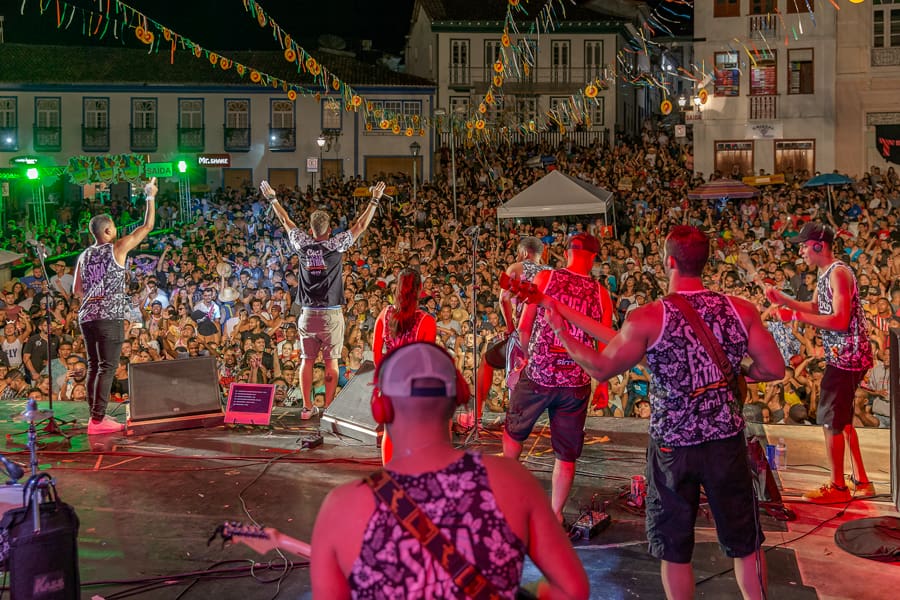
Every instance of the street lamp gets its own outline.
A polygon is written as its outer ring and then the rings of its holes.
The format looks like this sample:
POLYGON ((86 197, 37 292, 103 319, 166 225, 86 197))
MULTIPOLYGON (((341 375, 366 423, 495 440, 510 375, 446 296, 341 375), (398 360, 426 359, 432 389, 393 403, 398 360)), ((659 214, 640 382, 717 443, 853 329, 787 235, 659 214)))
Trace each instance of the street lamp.
POLYGON ((412 197, 414 202, 416 201, 417 197, 417 158, 421 147, 419 143, 414 141, 410 144, 409 148, 412 156, 413 156, 413 193, 412 197))
POLYGON ((701 107, 702 102, 701 98, 698 96, 694 96, 692 99, 693 103, 697 110, 700 110, 700 105, 701 107))
POLYGON ((688 101, 686 97, 684 95, 680 95, 677 100, 677 101, 679 108, 683 110, 687 105, 688 101))
MULTIPOLYGON (((322 171, 323 153, 323 149, 327 142, 327 140, 324 135, 325 134, 321 134, 316 138, 316 143, 319 148, 319 161, 317 165, 317 171, 322 171)), ((314 191, 316 186, 315 180, 315 176, 316 172, 314 170, 312 181, 314 191)))
MULTIPOLYGON (((451 114, 450 119, 450 125, 448 129, 450 140, 451 166, 451 181, 454 217, 454 221, 458 219, 457 208, 457 200, 455 152, 455 135, 453 127, 453 117, 451 114)), ((442 123, 442 118, 448 114, 444 109, 440 108, 435 110, 435 116, 439 118, 439 123, 442 123)), ((443 124, 440 129, 443 131, 443 124)))

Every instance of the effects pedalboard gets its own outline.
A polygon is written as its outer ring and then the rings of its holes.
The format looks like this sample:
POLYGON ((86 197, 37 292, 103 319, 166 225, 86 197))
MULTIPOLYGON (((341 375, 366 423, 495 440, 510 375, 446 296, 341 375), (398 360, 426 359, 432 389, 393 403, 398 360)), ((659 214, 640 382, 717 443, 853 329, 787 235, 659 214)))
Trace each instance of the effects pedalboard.
POLYGON ((591 510, 582 515, 577 522, 572 525, 569 536, 573 539, 590 539, 608 527, 611 522, 611 518, 609 514, 601 511, 591 510))
POLYGON ((300 436, 297 441, 300 445, 301 449, 311 449, 323 445, 323 436, 319 434, 307 434, 300 436))

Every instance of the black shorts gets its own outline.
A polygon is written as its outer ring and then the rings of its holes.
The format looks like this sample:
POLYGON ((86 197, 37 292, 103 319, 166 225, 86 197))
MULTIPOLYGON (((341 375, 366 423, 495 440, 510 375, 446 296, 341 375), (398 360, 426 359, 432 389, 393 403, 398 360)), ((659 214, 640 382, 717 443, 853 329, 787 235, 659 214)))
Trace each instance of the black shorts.
POLYGON ((550 423, 551 445, 557 458, 562 461, 573 462, 580 456, 583 447, 587 405, 590 394, 590 385, 572 388, 550 388, 539 385, 522 376, 512 393, 505 423, 506 432, 514 440, 521 443, 528 438, 536 422, 545 409, 549 412, 550 423))
POLYGON ((756 551, 764 539, 759 523, 744 432, 728 438, 685 447, 663 447, 652 439, 648 448, 646 521, 650 553, 656 558, 675 563, 690 563, 694 545, 694 530, 702 484, 715 521, 719 542, 725 554, 732 558, 742 558, 756 551))
POLYGON ((846 426, 852 424, 854 396, 857 388, 864 378, 866 371, 852 371, 843 369, 827 364, 821 383, 821 393, 816 413, 817 424, 822 425, 836 435, 841 434, 846 426))

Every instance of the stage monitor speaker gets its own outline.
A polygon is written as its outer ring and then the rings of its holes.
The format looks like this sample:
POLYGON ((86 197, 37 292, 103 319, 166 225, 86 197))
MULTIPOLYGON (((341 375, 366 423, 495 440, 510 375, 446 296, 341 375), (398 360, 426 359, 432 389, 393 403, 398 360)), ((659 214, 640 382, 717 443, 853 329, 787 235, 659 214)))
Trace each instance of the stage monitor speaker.
POLYGON ((890 328, 889 333, 889 363, 890 433, 891 483, 892 496, 896 509, 900 512, 900 328, 890 328))
POLYGON ((357 372, 334 400, 329 408, 325 410, 320 420, 320 430, 348 437, 372 445, 378 445, 380 437, 380 428, 372 416, 370 402, 375 371, 372 363, 365 363, 357 372))
POLYGON ((134 433, 139 434, 170 430, 217 426, 224 422, 217 375, 216 359, 212 357, 193 358, 144 363, 134 363, 129 366, 129 382, 130 402, 127 429, 129 434, 134 433))

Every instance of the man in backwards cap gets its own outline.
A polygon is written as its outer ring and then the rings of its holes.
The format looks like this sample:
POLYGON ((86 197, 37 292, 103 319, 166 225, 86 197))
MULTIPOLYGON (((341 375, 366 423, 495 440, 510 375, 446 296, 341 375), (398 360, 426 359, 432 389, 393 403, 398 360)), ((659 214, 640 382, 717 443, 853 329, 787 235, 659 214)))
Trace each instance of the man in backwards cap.
MULTIPOLYGON (((549 412, 552 446, 556 457, 552 477, 551 505, 560 522, 565 504, 574 479, 576 459, 581 455, 584 438, 584 428, 590 391, 590 376, 573 361, 547 322, 546 309, 535 304, 529 304, 522 315, 519 325, 520 343, 527 356, 527 364, 511 396, 503 436, 504 456, 518 459, 524 442, 530 434, 536 422, 545 409, 549 412)), ((534 284, 545 295, 606 326, 611 327, 613 310, 609 292, 590 276, 594 260, 599 251, 599 243, 595 237, 581 232, 569 239, 566 252, 567 264, 564 269, 541 271, 534 277, 534 284)), ((572 335, 585 343, 593 343, 593 339, 578 327, 570 325, 572 335)))
MULTIPOLYGON (((468 392, 456 390, 462 379, 447 352, 431 343, 417 342, 399 347, 385 357, 377 370, 376 385, 394 415, 384 423, 394 443, 394 454, 387 466, 388 473, 462 555, 504 599, 515 597, 526 553, 546 576, 540 597, 589 598, 589 587, 584 568, 557 522, 537 480, 519 464, 503 458, 454 449, 448 435, 448 424, 460 400, 468 400, 468 392)), ((401 525, 391 508, 357 480, 333 490, 326 498, 317 517, 312 540, 311 578, 314 597, 342 598, 357 597, 467 598, 452 574, 401 525)))
POLYGON ((855 275, 849 266, 833 256, 834 231, 829 226, 809 221, 794 240, 800 247, 800 255, 810 267, 820 271, 811 302, 801 302, 772 287, 766 289, 767 299, 788 309, 782 316, 786 320, 803 322, 820 329, 825 351, 826 368, 821 384, 821 395, 816 413, 817 423, 823 425, 825 441, 831 469, 831 481, 803 495, 809 501, 823 504, 849 502, 853 491, 856 497, 868 498, 875 495, 875 490, 865 471, 856 431, 853 425, 853 403, 856 390, 873 364, 873 356, 855 275), (845 445, 849 446, 853 470, 850 480, 851 491, 845 483, 843 470, 845 445))

